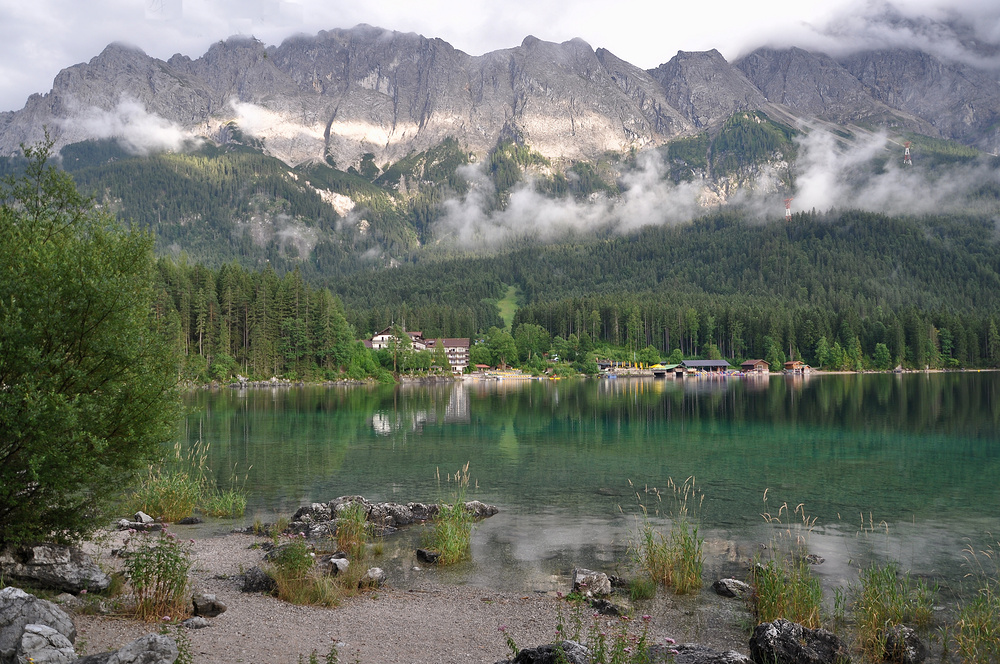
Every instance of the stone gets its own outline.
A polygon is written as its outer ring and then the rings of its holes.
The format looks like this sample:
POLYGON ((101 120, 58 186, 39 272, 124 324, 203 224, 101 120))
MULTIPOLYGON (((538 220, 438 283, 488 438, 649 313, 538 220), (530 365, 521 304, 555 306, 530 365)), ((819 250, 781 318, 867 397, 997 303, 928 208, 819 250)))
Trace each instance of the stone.
MULTIPOLYGON (((748 657, 735 651, 728 651, 720 652, 708 647, 694 644, 680 644, 673 646, 654 646, 650 649, 663 656, 665 661, 675 664, 754 664, 748 657), (667 659, 665 655, 673 655, 673 659, 667 659)), ((652 661, 661 661, 654 657, 652 661)))
POLYGON ((485 504, 477 500, 465 502, 465 509, 474 515, 475 518, 483 519, 497 514, 499 510, 496 506, 485 504))
POLYGON ((436 564, 441 555, 440 553, 421 548, 416 549, 416 555, 418 560, 431 564, 436 564))
POLYGON ((769 623, 762 623, 754 629, 749 645, 751 660, 761 664, 848 664, 850 660, 848 649, 841 639, 831 632, 823 629, 811 629, 784 619, 779 619, 769 623))
POLYGON ((619 616, 624 615, 628 612, 624 608, 607 599, 593 599, 590 604, 594 611, 602 615, 613 616, 619 616))
POLYGON ((925 661, 928 653, 926 645, 921 641, 916 631, 912 628, 900 625, 896 625, 887 629, 885 643, 885 660, 899 664, 919 664, 925 661))
POLYGON ((210 622, 204 617, 200 616, 196 616, 182 621, 181 625, 188 629, 202 629, 210 626, 210 622))
POLYGON ((505 660, 505 664, 590 664, 589 651, 586 646, 574 641, 567 640, 556 643, 530 648, 521 649, 513 659, 505 660))
POLYGON ((723 597, 745 599, 751 595, 752 589, 750 585, 742 581, 731 578, 726 578, 715 581, 712 586, 714 591, 719 595, 723 597))
POLYGON ((381 586, 386 582, 387 578, 385 571, 378 567, 373 567, 368 569, 359 581, 359 588, 377 588, 381 586))
POLYGON ((336 553, 332 555, 326 555, 318 558, 315 564, 317 569, 323 574, 330 576, 336 576, 341 573, 346 572, 351 563, 346 558, 336 557, 336 553))
POLYGON ((203 519, 199 517, 192 516, 188 516, 177 521, 177 525, 195 525, 203 523, 203 519))
POLYGON ((86 656, 77 660, 74 664, 174 664, 179 654, 175 640, 169 636, 158 634, 151 634, 135 640, 117 651, 86 656))
POLYGON ((274 591, 276 587, 276 583, 272 577, 259 567, 255 566, 244 572, 243 576, 242 592, 257 592, 270 593, 274 591))
POLYGON ((214 594, 206 593, 197 593, 192 596, 193 612, 195 616, 216 617, 227 610, 226 604, 219 600, 214 594))
POLYGON ((150 524, 154 522, 154 518, 141 511, 138 511, 134 516, 134 521, 139 523, 146 524, 150 524))
POLYGON ((25 626, 15 657, 16 662, 30 662, 34 664, 67 664, 77 659, 73 645, 65 636, 55 629, 46 625, 30 624, 25 626))
POLYGON ((6 549, 0 552, 0 576, 9 582, 24 583, 45 588, 77 594, 84 590, 101 592, 110 586, 110 578, 86 553, 74 547, 51 544, 40 544, 6 549))
POLYGON ((605 597, 611 594, 612 590, 610 580, 606 574, 582 568, 574 568, 572 573, 573 577, 573 583, 572 588, 573 592, 578 592, 587 597, 605 597))
POLYGON ((16 587, 9 586, 0 590, 0 662, 8 662, 14 657, 28 625, 42 625, 52 628, 61 634, 72 644, 76 638, 76 629, 70 617, 60 608, 51 602, 40 599, 16 587))

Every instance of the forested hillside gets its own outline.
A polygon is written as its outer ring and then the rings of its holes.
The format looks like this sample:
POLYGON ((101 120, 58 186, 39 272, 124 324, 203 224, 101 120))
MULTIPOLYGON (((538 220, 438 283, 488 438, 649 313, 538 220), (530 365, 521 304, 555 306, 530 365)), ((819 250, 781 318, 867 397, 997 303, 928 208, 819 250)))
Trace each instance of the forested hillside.
POLYGON ((1000 360, 1000 338, 996 338, 996 319, 1000 309, 1000 253, 994 221, 975 217, 892 218, 877 214, 853 211, 822 215, 796 214, 791 222, 749 223, 735 213, 724 213, 672 228, 648 228, 632 235, 578 243, 527 247, 492 257, 430 261, 329 283, 343 297, 349 317, 359 329, 374 329, 388 320, 406 320, 409 327, 447 335, 472 334, 487 327, 481 320, 469 328, 455 323, 457 310, 487 305, 503 296, 503 284, 518 287, 522 305, 513 323, 535 323, 564 338, 586 334, 592 340, 640 349, 650 345, 665 355, 678 348, 686 355, 704 354, 711 343, 727 358, 765 357, 779 353, 816 362, 821 339, 845 352, 845 361, 830 363, 851 367, 850 357, 873 357, 880 342, 888 348, 891 362, 919 366, 972 366, 1000 360))

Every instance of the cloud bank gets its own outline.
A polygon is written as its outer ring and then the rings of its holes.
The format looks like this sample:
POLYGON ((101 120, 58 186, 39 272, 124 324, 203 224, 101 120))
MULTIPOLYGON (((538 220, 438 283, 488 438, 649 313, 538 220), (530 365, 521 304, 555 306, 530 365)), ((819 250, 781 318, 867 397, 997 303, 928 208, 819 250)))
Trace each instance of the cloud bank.
MULTIPOLYGON (((959 212, 984 202, 971 203, 970 196, 979 188, 989 185, 1000 186, 1000 172, 985 158, 946 167, 922 168, 919 143, 913 147, 913 166, 903 166, 903 146, 881 133, 862 135, 848 144, 829 132, 817 129, 798 137, 798 157, 791 167, 795 182, 791 190, 776 185, 774 174, 766 167, 749 185, 728 196, 728 204, 752 221, 776 220, 784 216, 784 199, 791 196, 793 212, 856 209, 895 215, 959 212)), ((551 242, 577 233, 598 232, 626 233, 644 226, 674 225, 694 220, 712 211, 706 201, 720 200, 704 182, 675 184, 666 177, 667 167, 658 151, 641 153, 635 169, 624 172, 619 179, 620 197, 593 196, 583 200, 570 197, 554 199, 539 192, 529 179, 512 192, 504 209, 495 209, 495 191, 481 164, 465 166, 458 172, 471 184, 467 194, 447 200, 433 232, 438 241, 476 250, 526 238, 551 242)))
POLYGON ((114 109, 108 110, 92 107, 74 109, 69 118, 59 121, 62 133, 82 139, 116 139, 124 149, 134 154, 145 155, 154 152, 187 150, 197 146, 201 140, 175 123, 147 111, 142 103, 129 99, 121 99, 114 109))

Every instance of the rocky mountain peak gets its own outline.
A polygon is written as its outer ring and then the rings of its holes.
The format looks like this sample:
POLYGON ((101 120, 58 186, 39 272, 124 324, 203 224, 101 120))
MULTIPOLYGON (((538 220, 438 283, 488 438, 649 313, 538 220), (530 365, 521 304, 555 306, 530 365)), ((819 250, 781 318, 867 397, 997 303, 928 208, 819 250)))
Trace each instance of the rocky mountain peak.
POLYGON ((719 125, 736 111, 760 110, 766 102, 764 95, 738 70, 730 65, 716 49, 705 52, 688 52, 680 51, 668 62, 649 72, 662 87, 669 104, 680 112, 698 128, 707 128, 719 125))

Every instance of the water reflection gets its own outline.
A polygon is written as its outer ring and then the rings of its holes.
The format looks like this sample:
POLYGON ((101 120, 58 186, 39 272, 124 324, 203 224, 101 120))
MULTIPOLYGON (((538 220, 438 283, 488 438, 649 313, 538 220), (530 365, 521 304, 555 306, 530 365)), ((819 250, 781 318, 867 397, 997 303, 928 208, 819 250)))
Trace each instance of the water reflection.
POLYGON ((233 468, 248 475, 250 513, 290 515, 300 504, 351 494, 401 502, 448 499, 450 487, 437 481, 469 462, 478 487, 473 497, 500 505, 502 513, 479 526, 474 562, 455 574, 500 585, 516 575, 536 585, 576 564, 604 565, 623 557, 638 505, 629 483, 663 487, 667 479, 695 476, 706 497, 701 513, 703 530, 725 556, 712 564, 720 566, 768 536, 762 530, 763 491, 769 489, 770 502, 804 503, 818 522, 809 546, 829 561, 817 571, 835 581, 849 574, 846 560, 861 561, 865 552, 848 550, 857 543, 862 513, 889 525, 883 549, 873 546, 872 555, 893 555, 922 575, 958 568, 966 537, 984 541, 987 532, 999 533, 1000 461, 1000 373, 810 376, 743 379, 641 379, 475 382, 359 388, 346 387, 197 392, 188 395, 191 410, 181 435, 191 443, 200 439, 211 444, 210 465, 224 482, 233 468))

